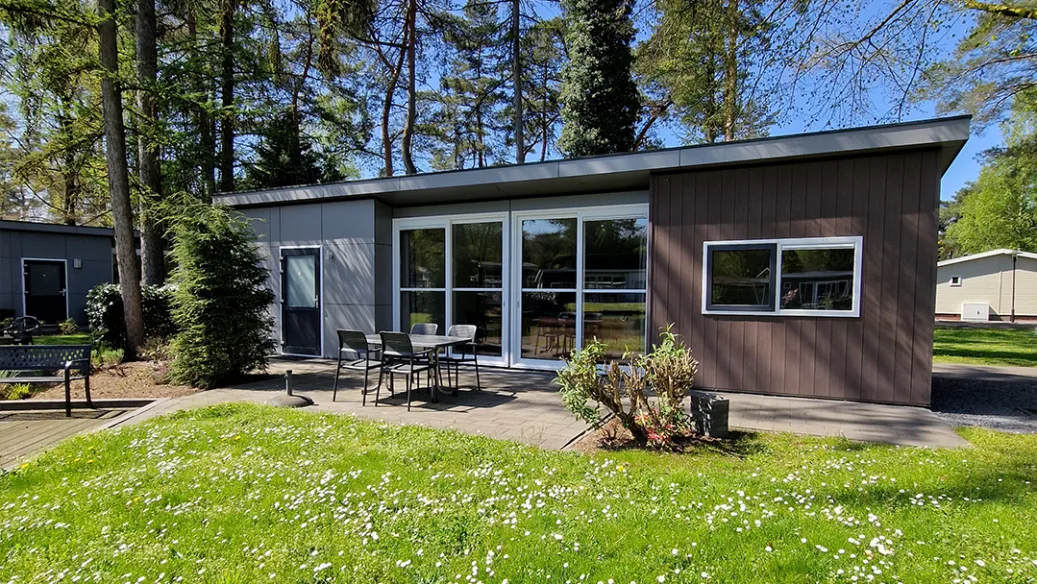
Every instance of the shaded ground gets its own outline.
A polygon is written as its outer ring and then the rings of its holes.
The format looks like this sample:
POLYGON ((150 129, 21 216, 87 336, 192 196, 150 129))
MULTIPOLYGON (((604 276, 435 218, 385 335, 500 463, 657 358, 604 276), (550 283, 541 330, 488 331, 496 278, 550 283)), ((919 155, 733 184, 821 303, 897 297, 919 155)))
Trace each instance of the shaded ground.
POLYGON ((971 365, 936 363, 934 367, 931 410, 942 419, 952 424, 962 426, 977 426, 1012 432, 1037 433, 1037 369, 1021 367, 987 367, 971 365))

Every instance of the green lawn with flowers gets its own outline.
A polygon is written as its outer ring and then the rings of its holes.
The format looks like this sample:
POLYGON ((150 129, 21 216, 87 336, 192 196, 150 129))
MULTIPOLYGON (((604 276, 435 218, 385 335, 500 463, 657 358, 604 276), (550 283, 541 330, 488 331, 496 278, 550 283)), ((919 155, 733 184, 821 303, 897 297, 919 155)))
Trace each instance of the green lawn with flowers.
POLYGON ((343 417, 236 404, 186 412, 137 426, 78 437, 0 478, 0 582, 416 582, 421 583, 634 582, 1034 582, 1037 573, 1037 437, 966 430, 974 449, 934 451, 780 435, 743 435, 730 443, 699 447, 683 454, 661 454, 628 450, 589 455, 543 451, 518 444, 416 427, 401 427, 343 417))

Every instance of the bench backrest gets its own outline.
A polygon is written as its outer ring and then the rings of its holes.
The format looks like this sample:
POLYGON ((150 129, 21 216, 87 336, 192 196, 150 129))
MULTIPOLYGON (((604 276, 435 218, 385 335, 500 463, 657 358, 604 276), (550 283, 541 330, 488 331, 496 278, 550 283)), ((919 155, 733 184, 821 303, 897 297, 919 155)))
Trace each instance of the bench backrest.
POLYGON ((0 370, 28 371, 43 370, 63 369, 66 362, 73 360, 75 369, 84 369, 89 370, 89 365, 91 349, 91 345, 26 345, 22 346, 0 346, 0 370))

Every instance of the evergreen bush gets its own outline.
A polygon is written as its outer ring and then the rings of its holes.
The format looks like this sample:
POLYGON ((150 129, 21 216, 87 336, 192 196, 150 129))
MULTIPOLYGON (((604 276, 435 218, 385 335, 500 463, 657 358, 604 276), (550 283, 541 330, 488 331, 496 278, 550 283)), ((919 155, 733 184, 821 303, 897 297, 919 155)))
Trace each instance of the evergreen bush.
POLYGON ((171 276, 174 286, 172 315, 178 331, 169 348, 173 361, 170 374, 173 382, 201 388, 211 388, 231 382, 254 370, 265 370, 274 345, 271 337, 273 322, 268 312, 274 296, 266 287, 268 272, 262 265, 254 234, 245 216, 224 207, 208 205, 182 196, 170 221, 173 240, 173 256, 176 266, 171 276))
MULTIPOLYGON (((94 287, 87 293, 86 312, 89 326, 94 343, 120 348, 125 347, 126 331, 121 294, 118 284, 106 283, 94 287)), ((167 338, 175 334, 175 326, 171 315, 172 297, 172 288, 168 286, 159 287, 151 286, 142 286, 142 298, 144 317, 145 337, 150 338, 167 338)))

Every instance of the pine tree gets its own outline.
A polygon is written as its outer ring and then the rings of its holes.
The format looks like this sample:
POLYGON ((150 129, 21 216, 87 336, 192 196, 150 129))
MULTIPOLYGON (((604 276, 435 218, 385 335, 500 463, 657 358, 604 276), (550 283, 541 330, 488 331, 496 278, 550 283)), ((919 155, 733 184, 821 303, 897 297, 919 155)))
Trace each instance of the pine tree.
POLYGON ((297 132, 292 122, 292 113, 287 113, 274 117, 264 128, 261 140, 255 149, 256 159, 247 165, 245 180, 246 188, 271 188, 329 182, 343 178, 334 168, 323 168, 321 156, 315 152, 309 139, 297 132))
POLYGON ((563 127, 558 146, 565 155, 571 157, 630 151, 634 147, 636 122, 639 112, 639 97, 631 72, 633 60, 631 46, 635 30, 631 19, 632 0, 563 0, 567 28, 565 38, 571 60, 563 70, 563 83, 561 93, 563 127))

